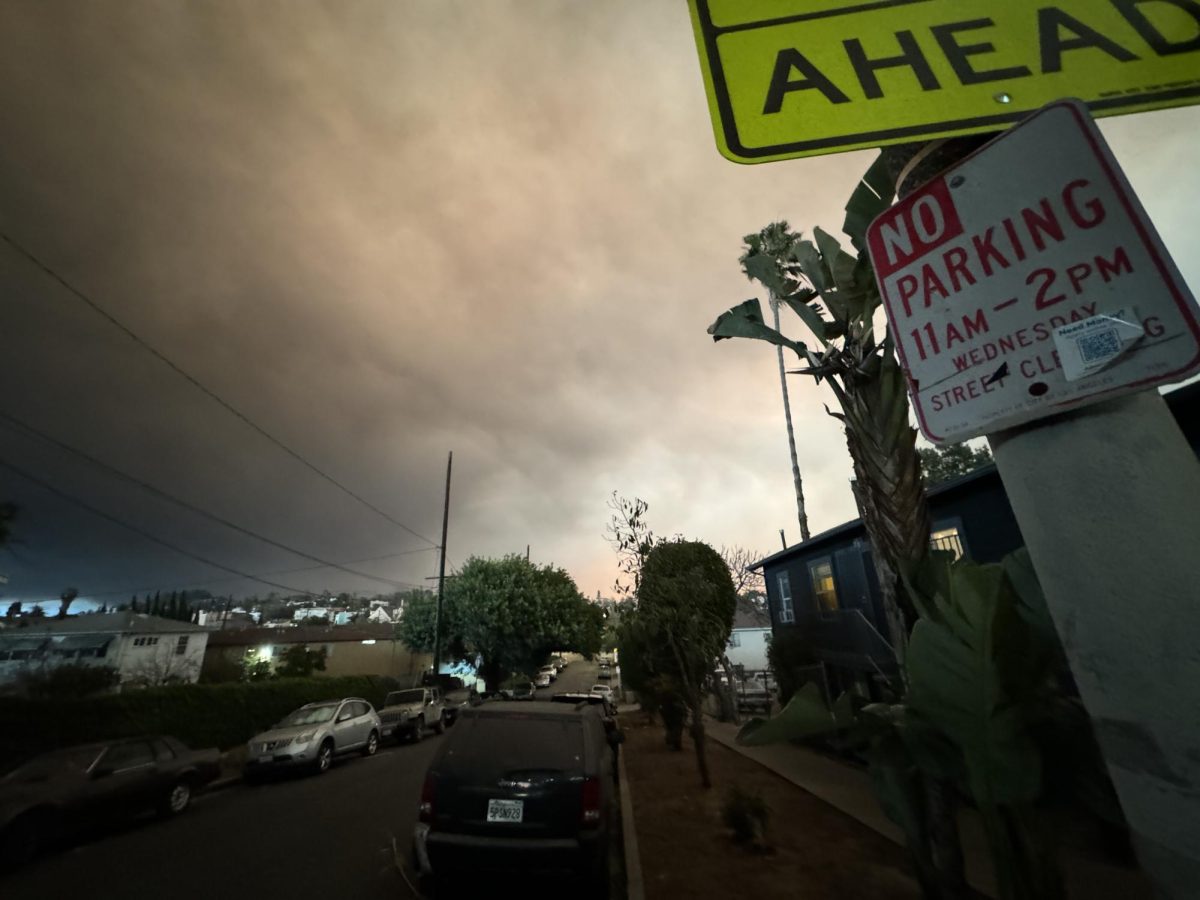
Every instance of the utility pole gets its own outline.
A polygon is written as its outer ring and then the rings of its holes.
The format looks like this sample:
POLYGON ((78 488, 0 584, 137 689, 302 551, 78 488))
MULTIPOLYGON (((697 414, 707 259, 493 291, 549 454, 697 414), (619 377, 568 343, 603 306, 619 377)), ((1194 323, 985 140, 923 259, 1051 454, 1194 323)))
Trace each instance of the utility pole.
POLYGON ((440 666, 440 646, 442 613, 444 592, 446 557, 446 549, 448 526, 448 517, 452 464, 452 451, 450 451, 448 458, 443 519, 440 552, 438 583, 438 592, 436 605, 433 656, 433 674, 436 679, 440 666))

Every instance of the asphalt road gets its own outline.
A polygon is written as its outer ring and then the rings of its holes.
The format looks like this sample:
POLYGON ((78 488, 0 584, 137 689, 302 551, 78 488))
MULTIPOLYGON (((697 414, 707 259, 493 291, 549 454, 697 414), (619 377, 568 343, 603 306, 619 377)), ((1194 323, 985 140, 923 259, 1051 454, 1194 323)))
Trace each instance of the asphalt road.
MULTIPOLYGON (((393 841, 406 865, 424 771, 443 738, 431 734, 418 744, 386 745, 374 758, 344 757, 322 776, 295 775, 254 787, 239 785, 198 797, 184 814, 171 821, 142 820, 44 857, 21 871, 0 877, 0 895, 6 900, 86 897, 90 900, 242 900, 326 897, 399 900, 413 896, 396 866, 393 841)), ((595 682, 596 665, 576 660, 563 671, 554 685, 538 694, 587 689, 595 682)))

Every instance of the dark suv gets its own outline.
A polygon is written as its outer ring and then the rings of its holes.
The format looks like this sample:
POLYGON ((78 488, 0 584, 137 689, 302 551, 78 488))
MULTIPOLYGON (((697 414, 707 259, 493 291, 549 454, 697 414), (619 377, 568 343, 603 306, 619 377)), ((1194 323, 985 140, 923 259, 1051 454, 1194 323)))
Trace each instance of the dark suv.
POLYGON ((589 704, 535 702, 519 704, 487 704, 463 711, 459 723, 431 762, 423 785, 414 842, 415 865, 427 885, 439 887, 449 873, 484 874, 497 871, 566 871, 582 876, 597 897, 607 896, 609 827, 615 827, 612 814, 614 758, 599 708, 589 704))

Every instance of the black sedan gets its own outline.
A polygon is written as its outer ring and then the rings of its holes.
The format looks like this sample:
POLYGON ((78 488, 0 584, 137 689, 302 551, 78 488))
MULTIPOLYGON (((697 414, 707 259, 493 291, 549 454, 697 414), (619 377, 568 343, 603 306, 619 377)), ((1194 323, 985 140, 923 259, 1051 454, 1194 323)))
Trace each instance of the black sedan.
POLYGON ((194 793, 216 778, 219 770, 217 749, 194 751, 172 737, 150 736, 89 744, 47 752, 23 764, 0 779, 0 868, 20 864, 61 839, 153 809, 166 818, 186 810, 194 793))

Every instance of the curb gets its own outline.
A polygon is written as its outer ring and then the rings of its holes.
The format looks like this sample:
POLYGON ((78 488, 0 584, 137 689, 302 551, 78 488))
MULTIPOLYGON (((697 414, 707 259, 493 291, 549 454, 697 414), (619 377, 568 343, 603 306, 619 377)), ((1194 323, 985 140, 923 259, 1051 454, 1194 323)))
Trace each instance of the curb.
POLYGON ((626 900, 645 900, 644 885, 634 820, 633 805, 625 763, 625 754, 621 752, 618 756, 618 768, 619 772, 623 846, 625 859, 626 889, 626 900))

